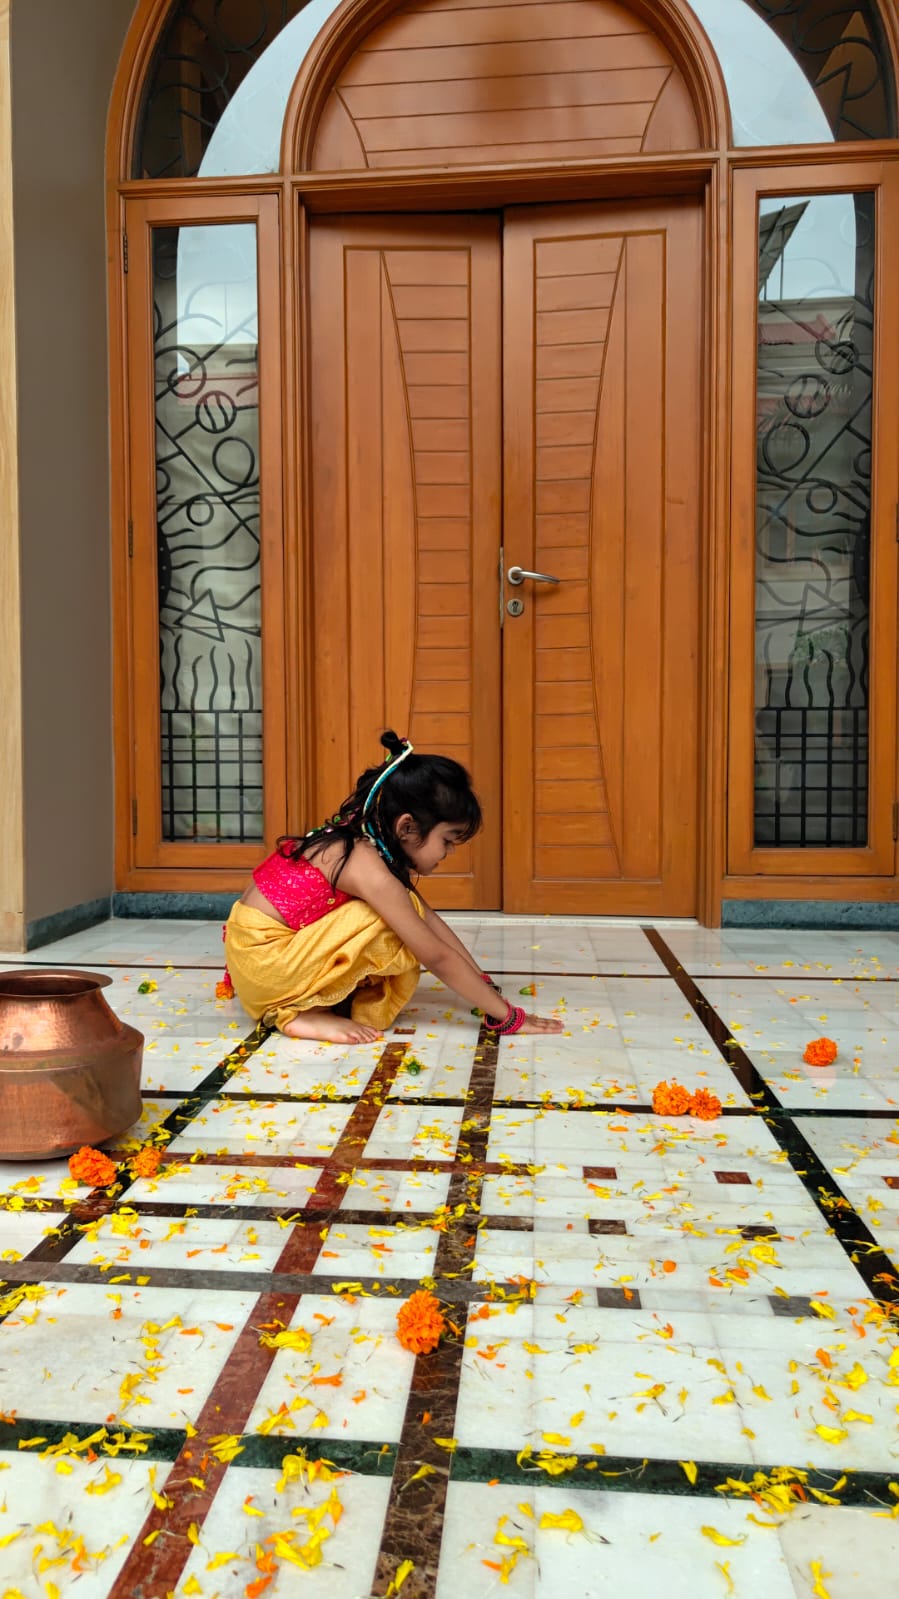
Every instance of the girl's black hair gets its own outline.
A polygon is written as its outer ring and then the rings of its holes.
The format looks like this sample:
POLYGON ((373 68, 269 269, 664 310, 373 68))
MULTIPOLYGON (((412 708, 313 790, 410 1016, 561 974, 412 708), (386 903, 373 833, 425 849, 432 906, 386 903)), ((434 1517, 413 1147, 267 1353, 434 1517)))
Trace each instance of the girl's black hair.
POLYGON ((465 768, 453 759, 435 754, 409 754, 392 772, 388 770, 407 747, 393 730, 386 730, 379 741, 388 752, 388 760, 360 774, 354 789, 329 821, 311 830, 301 838, 285 837, 277 841, 280 853, 291 860, 314 855, 329 844, 340 841, 344 851, 332 883, 335 887, 354 846, 363 838, 372 834, 387 867, 408 888, 412 888, 411 868, 395 832, 395 823, 403 814, 410 814, 422 839, 439 823, 449 823, 460 830, 460 841, 469 841, 482 827, 481 809, 465 768), (374 785, 388 771, 368 811, 363 818, 364 805, 374 785))

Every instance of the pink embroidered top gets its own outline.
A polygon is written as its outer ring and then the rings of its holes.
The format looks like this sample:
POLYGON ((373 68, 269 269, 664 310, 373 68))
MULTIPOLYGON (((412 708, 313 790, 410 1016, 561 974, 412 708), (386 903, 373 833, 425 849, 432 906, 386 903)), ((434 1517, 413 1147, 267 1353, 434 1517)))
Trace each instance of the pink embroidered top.
POLYGON ((318 867, 308 859, 291 860, 276 850, 252 872, 252 876, 257 888, 277 911, 291 929, 298 930, 315 922, 340 905, 347 903, 351 896, 333 887, 318 867))

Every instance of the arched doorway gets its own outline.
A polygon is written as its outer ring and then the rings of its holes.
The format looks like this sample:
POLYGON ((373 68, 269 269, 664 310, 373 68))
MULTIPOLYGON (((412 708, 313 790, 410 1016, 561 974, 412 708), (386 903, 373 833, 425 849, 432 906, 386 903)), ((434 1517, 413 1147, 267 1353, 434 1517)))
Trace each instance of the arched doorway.
MULTIPOLYGON (((884 611, 870 658, 863 582, 853 587, 849 687, 779 666, 763 685, 751 661, 764 622, 753 588, 762 556, 731 536, 742 515, 759 521, 762 491, 745 466, 763 381, 788 397, 795 374, 765 370, 756 307, 764 248, 783 266, 794 229, 808 229, 827 193, 875 195, 881 226, 895 186, 889 58, 872 7, 865 62, 829 7, 786 47, 765 4, 739 0, 701 14, 727 73, 725 10, 751 23, 782 67, 780 101, 749 114, 745 58, 724 89, 715 50, 685 5, 571 0, 560 6, 291 6, 224 109, 214 113, 198 45, 194 81, 178 67, 203 5, 179 6, 182 34, 146 75, 141 138, 120 156, 157 175, 122 184, 129 247, 126 304, 132 592, 160 598, 133 608, 127 625, 130 811, 120 852, 123 886, 230 887, 276 833, 327 812, 371 757, 380 726, 397 723, 421 746, 444 748, 472 766, 490 821, 484 835, 439 886, 445 905, 521 911, 716 917, 722 894, 784 892, 812 871, 872 894, 893 879, 891 706, 895 699, 895 634, 884 611), (868 703, 858 684, 877 679, 879 791, 858 774, 869 736, 868 703), (157 658, 163 667, 159 712, 135 713, 134 669, 157 658), (762 161, 734 148, 793 118, 795 144, 762 161), (741 262, 733 258, 729 208, 753 222, 741 262), (751 324, 753 381, 728 362, 751 324), (791 228, 764 197, 767 187, 802 207, 791 228), (827 767, 824 837, 814 767, 827 767), (237 110, 264 105, 250 140, 237 110), (817 157, 783 182, 810 139, 817 157), (740 639, 742 658, 728 655, 729 622, 740 639), (264 176, 278 133, 280 172, 264 176), (831 701, 822 734, 816 693, 831 701), (146 356, 156 337, 155 395, 146 356), (732 323, 741 293, 746 326, 732 323)), ((827 249, 853 252, 830 304, 857 330, 874 248, 836 222, 827 249)), ((863 560, 871 487, 837 563, 863 560)), ((875 458, 881 515, 896 459, 885 439, 875 458)), ((877 309, 881 335, 896 321, 884 283, 877 309)), ((871 384, 857 377, 851 405, 871 412, 871 384)), ((881 579, 896 583, 882 534, 875 542, 881 579)), ((760 48, 756 78, 769 84, 772 63, 760 48)), ((835 314, 819 344, 837 345, 835 314)), ((884 369, 877 404, 892 405, 884 369)))

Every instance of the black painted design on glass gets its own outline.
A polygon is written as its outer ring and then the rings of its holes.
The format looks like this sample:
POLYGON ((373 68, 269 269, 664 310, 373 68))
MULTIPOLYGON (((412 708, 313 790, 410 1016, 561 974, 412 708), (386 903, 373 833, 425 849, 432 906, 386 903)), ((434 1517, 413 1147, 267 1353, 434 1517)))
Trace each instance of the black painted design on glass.
POLYGON ((881 139, 895 135, 895 93, 889 56, 876 3, 866 0, 848 4, 843 0, 747 0, 748 5, 767 23, 787 47, 812 86, 836 140, 881 139))
POLYGON ((160 645, 161 773, 162 837, 168 841, 254 841, 263 838, 258 344, 255 227, 239 223, 154 231, 154 308, 158 590, 160 645))
MULTIPOLYGON (((339 1, 309 5, 309 16, 298 22, 307 0, 175 0, 146 79, 131 175, 148 178, 271 172, 278 170, 281 124, 291 85, 311 42, 339 1)), ((895 93, 890 55, 874 0, 696 0, 696 8, 718 54, 730 99, 736 144, 772 144, 892 138, 896 130, 895 93), (747 33, 748 12, 763 24, 761 41, 747 33)))
MULTIPOLYGON (((301 11, 306 0, 177 0, 162 35, 147 78, 134 152, 133 176, 147 178, 196 176, 213 134, 248 74, 287 24, 301 11)), ((236 169, 248 172, 274 169, 267 158, 262 166, 256 159, 252 115, 244 126, 246 161, 236 169)))
POLYGON ((755 628, 755 844, 764 847, 859 847, 868 841, 869 644, 874 280, 874 199, 871 193, 762 201, 759 223, 755 628))

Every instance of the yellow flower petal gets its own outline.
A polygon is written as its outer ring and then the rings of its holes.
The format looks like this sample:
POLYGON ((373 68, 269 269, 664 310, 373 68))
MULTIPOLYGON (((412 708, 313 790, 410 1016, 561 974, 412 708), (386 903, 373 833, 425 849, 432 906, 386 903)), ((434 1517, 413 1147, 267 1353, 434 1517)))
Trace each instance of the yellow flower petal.
POLYGON ((558 1514, 547 1512, 541 1515, 538 1525, 540 1529, 556 1529, 571 1532, 580 1532, 584 1530, 584 1524, 582 1519, 574 1510, 569 1508, 558 1514))
POLYGON ((388 1587, 386 1599, 392 1599, 392 1596, 398 1593, 407 1579, 414 1569, 414 1562, 407 1559, 401 1563, 388 1587))
POLYGON ((810 1563, 814 1583, 812 1591, 816 1599, 830 1599, 830 1595, 823 1582, 823 1577, 829 1577, 832 1573, 823 1571, 822 1561, 815 1560, 810 1563))
POLYGON ((736 1538, 731 1538, 719 1532, 713 1527, 709 1525, 703 1525, 701 1529, 703 1535, 719 1546, 737 1546, 746 1541, 746 1535, 742 1535, 736 1538))

